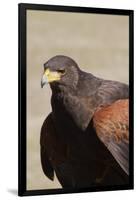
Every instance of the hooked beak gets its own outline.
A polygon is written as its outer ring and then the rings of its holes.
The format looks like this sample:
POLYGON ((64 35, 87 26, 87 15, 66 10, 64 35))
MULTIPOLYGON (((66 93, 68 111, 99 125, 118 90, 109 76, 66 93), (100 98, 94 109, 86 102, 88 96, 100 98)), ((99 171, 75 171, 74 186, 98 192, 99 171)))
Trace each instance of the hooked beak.
POLYGON ((41 87, 42 89, 44 85, 55 81, 59 81, 61 77, 61 74, 56 71, 50 71, 49 67, 48 69, 45 70, 41 80, 41 87))
POLYGON ((42 89, 44 85, 47 84, 48 84, 48 80, 46 75, 44 73, 41 80, 41 87, 42 89))

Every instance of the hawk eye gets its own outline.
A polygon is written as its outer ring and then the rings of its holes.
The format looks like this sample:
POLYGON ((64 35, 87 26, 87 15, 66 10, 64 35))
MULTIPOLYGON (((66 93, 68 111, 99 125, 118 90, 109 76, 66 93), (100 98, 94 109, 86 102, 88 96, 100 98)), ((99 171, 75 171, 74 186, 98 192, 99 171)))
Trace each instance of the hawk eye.
POLYGON ((58 69, 57 72, 63 75, 64 75, 66 71, 64 70, 66 69, 58 69))

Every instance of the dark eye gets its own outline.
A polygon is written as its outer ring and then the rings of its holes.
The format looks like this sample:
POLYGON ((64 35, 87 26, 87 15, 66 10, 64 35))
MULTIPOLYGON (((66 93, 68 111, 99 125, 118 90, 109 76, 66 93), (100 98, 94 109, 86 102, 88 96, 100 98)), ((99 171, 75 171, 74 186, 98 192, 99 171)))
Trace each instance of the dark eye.
POLYGON ((64 70, 66 69, 58 69, 57 71, 63 75, 64 75, 66 71, 64 70))

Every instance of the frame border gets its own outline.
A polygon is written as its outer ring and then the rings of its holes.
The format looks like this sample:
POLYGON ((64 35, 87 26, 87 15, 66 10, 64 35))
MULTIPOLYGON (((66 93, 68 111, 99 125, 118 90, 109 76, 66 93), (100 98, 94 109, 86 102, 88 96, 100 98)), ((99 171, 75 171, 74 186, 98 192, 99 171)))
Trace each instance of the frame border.
POLYGON ((82 7, 50 5, 34 4, 20 3, 22 4, 18 4, 18 67, 19 65, 18 72, 18 103, 19 101, 18 108, 18 166, 18 195, 21 196, 42 195, 51 194, 79 193, 84 192, 111 191, 118 190, 134 189, 134 129, 133 131, 134 123, 134 111, 133 113, 134 105, 134 42, 134 11, 132 10, 116 9, 100 8, 82 7), (27 22, 26 15, 27 10, 55 11, 60 12, 88 13, 103 14, 122 15, 129 16, 129 89, 130 87, 129 95, 130 99, 129 110, 130 110, 129 115, 129 129, 131 134, 129 136, 130 143, 129 144, 130 153, 129 158, 130 167, 129 169, 130 173, 129 178, 129 185, 105 186, 101 186, 89 188, 71 189, 51 189, 31 190, 27 190, 27 181, 26 166, 27 162, 26 160, 27 156, 26 145, 26 133, 27 135, 26 126, 27 117, 26 112, 27 108, 26 99, 26 94, 27 90, 26 85, 27 76, 26 71, 26 57, 27 59, 26 50, 26 26, 27 22))

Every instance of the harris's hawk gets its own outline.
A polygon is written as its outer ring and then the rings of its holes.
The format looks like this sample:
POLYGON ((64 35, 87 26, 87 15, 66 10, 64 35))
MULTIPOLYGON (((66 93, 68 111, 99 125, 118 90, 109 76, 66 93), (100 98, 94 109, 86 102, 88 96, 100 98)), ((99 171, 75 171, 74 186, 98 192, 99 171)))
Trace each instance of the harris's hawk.
POLYGON ((106 80, 96 77, 89 73, 82 71, 74 60, 66 56, 59 55, 52 58, 44 64, 44 71, 41 83, 42 88, 47 83, 49 83, 52 91, 51 103, 52 111, 45 120, 42 126, 41 131, 40 146, 41 144, 41 162, 44 173, 49 179, 54 180, 54 172, 56 173, 57 177, 63 188, 79 188, 88 187, 99 185, 107 186, 108 185, 123 185, 128 183, 128 110, 127 99, 129 95, 129 90, 127 85, 116 81, 106 80), (120 102, 117 100, 121 99, 120 102))

